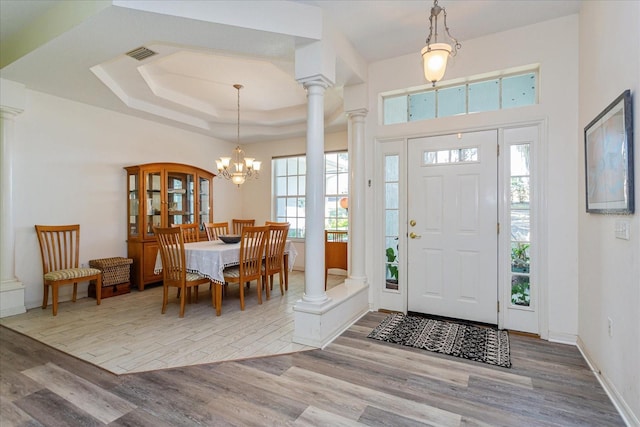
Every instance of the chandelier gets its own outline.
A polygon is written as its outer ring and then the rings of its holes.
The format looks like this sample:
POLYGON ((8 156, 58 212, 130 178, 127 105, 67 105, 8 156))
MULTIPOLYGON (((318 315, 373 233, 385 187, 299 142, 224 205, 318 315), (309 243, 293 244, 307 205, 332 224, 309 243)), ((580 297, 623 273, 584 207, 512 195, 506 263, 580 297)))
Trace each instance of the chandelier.
POLYGON ((244 152, 240 147, 240 90, 244 87, 239 84, 232 85, 237 91, 237 146, 234 150, 232 157, 220 157, 216 162, 218 173, 218 177, 223 177, 239 186, 244 183, 247 179, 258 178, 261 166, 261 162, 249 157, 244 157, 244 152))
POLYGON ((456 39, 451 36, 447 23, 447 14, 445 8, 438 6, 438 0, 434 0, 429 19, 430 28, 428 37, 426 39, 426 46, 420 51, 423 59, 423 66, 425 78, 435 86, 436 82, 442 79, 445 73, 447 62, 449 56, 455 56, 461 45, 456 39), (447 43, 438 43, 438 19, 441 12, 443 13, 443 23, 446 34, 451 40, 453 47, 447 43))

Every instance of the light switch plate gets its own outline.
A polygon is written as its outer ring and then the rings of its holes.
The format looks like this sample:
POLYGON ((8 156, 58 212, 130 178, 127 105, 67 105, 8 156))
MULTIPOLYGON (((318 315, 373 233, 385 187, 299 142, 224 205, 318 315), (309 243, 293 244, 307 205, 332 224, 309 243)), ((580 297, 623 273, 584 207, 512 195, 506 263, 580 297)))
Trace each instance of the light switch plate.
POLYGON ((630 238, 630 225, 629 221, 625 220, 616 220, 615 225, 615 237, 619 239, 629 240, 630 238))

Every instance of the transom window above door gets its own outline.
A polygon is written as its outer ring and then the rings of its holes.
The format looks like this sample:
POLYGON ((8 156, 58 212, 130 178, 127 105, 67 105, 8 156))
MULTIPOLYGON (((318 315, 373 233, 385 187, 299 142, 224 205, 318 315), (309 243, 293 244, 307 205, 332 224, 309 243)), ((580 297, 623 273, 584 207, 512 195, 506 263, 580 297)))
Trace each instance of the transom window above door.
POLYGON ((459 115, 504 109, 536 104, 538 97, 538 69, 506 75, 497 72, 495 78, 471 79, 463 84, 455 84, 411 92, 382 94, 383 102, 383 124, 387 125, 459 115))

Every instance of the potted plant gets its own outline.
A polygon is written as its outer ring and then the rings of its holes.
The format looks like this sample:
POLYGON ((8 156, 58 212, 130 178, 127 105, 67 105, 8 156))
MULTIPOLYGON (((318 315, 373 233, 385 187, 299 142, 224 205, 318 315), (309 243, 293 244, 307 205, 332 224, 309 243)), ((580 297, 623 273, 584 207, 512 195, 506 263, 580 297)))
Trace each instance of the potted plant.
POLYGON ((520 275, 513 275, 511 283, 511 300, 512 304, 522 306, 530 306, 530 288, 529 277, 520 275))
POLYGON ((512 246, 511 253, 511 266, 512 272, 529 273, 530 263, 530 259, 528 251, 531 244, 526 243, 522 243, 518 242, 515 246, 512 246))
POLYGON ((398 283, 398 267, 395 263, 397 259, 397 254, 393 247, 388 247, 386 250, 386 254, 387 262, 386 266, 387 270, 386 278, 387 288, 390 289, 397 289, 398 283))

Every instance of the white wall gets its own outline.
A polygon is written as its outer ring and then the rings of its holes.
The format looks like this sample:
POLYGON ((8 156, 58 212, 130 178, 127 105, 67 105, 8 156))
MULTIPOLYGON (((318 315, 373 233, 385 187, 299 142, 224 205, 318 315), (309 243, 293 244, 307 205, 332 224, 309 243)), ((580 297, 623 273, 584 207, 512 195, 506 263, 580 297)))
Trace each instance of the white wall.
MULTIPOLYGON (((576 218, 578 214, 578 166, 575 160, 578 156, 577 114, 578 96, 577 86, 578 74, 578 16, 574 15, 471 40, 462 40, 463 46, 447 70, 446 79, 453 80, 533 64, 540 64, 540 103, 534 106, 387 126, 378 125, 380 92, 422 86, 426 87, 421 68, 421 59, 418 51, 414 54, 376 63, 369 68, 369 96, 370 102, 366 133, 367 179, 375 179, 373 149, 375 138, 392 138, 440 134, 533 121, 543 121, 546 127, 543 131, 542 142, 546 149, 542 158, 546 172, 542 178, 548 187, 543 208, 546 219, 542 237, 547 243, 542 249, 541 263, 546 269, 545 281, 548 292, 545 302, 548 312, 544 319, 548 329, 540 334, 557 340, 575 341, 578 331, 577 230, 576 218)), ((381 258, 374 253, 367 253, 367 276, 375 279, 375 261, 381 258)), ((372 196, 374 189, 367 194, 367 211, 373 212, 372 196)), ((372 215, 367 218, 367 230, 374 231, 372 215)), ((382 284, 373 282, 374 289, 382 284)), ((367 243, 367 249, 372 252, 371 245, 367 243)))
MULTIPOLYGON (((186 131, 33 91, 27 91, 26 110, 15 118, 13 148, 14 210, 16 263, 15 275, 26 286, 25 303, 28 309, 40 305, 42 300, 42 277, 41 258, 33 224, 64 224, 79 223, 81 227, 80 261, 115 256, 126 256, 126 175, 123 166, 154 162, 173 162, 189 164, 214 172, 216 157, 230 154, 235 145, 186 131)), ((214 218, 230 218, 241 213, 241 199, 226 182, 216 179, 214 183, 214 218)), ((60 300, 69 299, 71 287, 63 287, 60 300)), ((79 291, 81 296, 86 295, 87 284, 83 284, 79 291)))
POLYGON ((640 1, 591 1, 583 3, 580 15, 579 125, 578 129, 579 167, 579 331, 580 345, 615 396, 621 400, 631 425, 640 425, 640 326, 640 180, 640 109, 638 94, 640 87, 640 1), (583 128, 626 89, 630 89, 634 98, 635 184, 636 213, 631 216, 587 214, 585 210, 584 157, 583 128), (614 238, 615 220, 630 221, 630 241, 614 238), (613 337, 608 334, 608 317, 613 321, 613 337))

